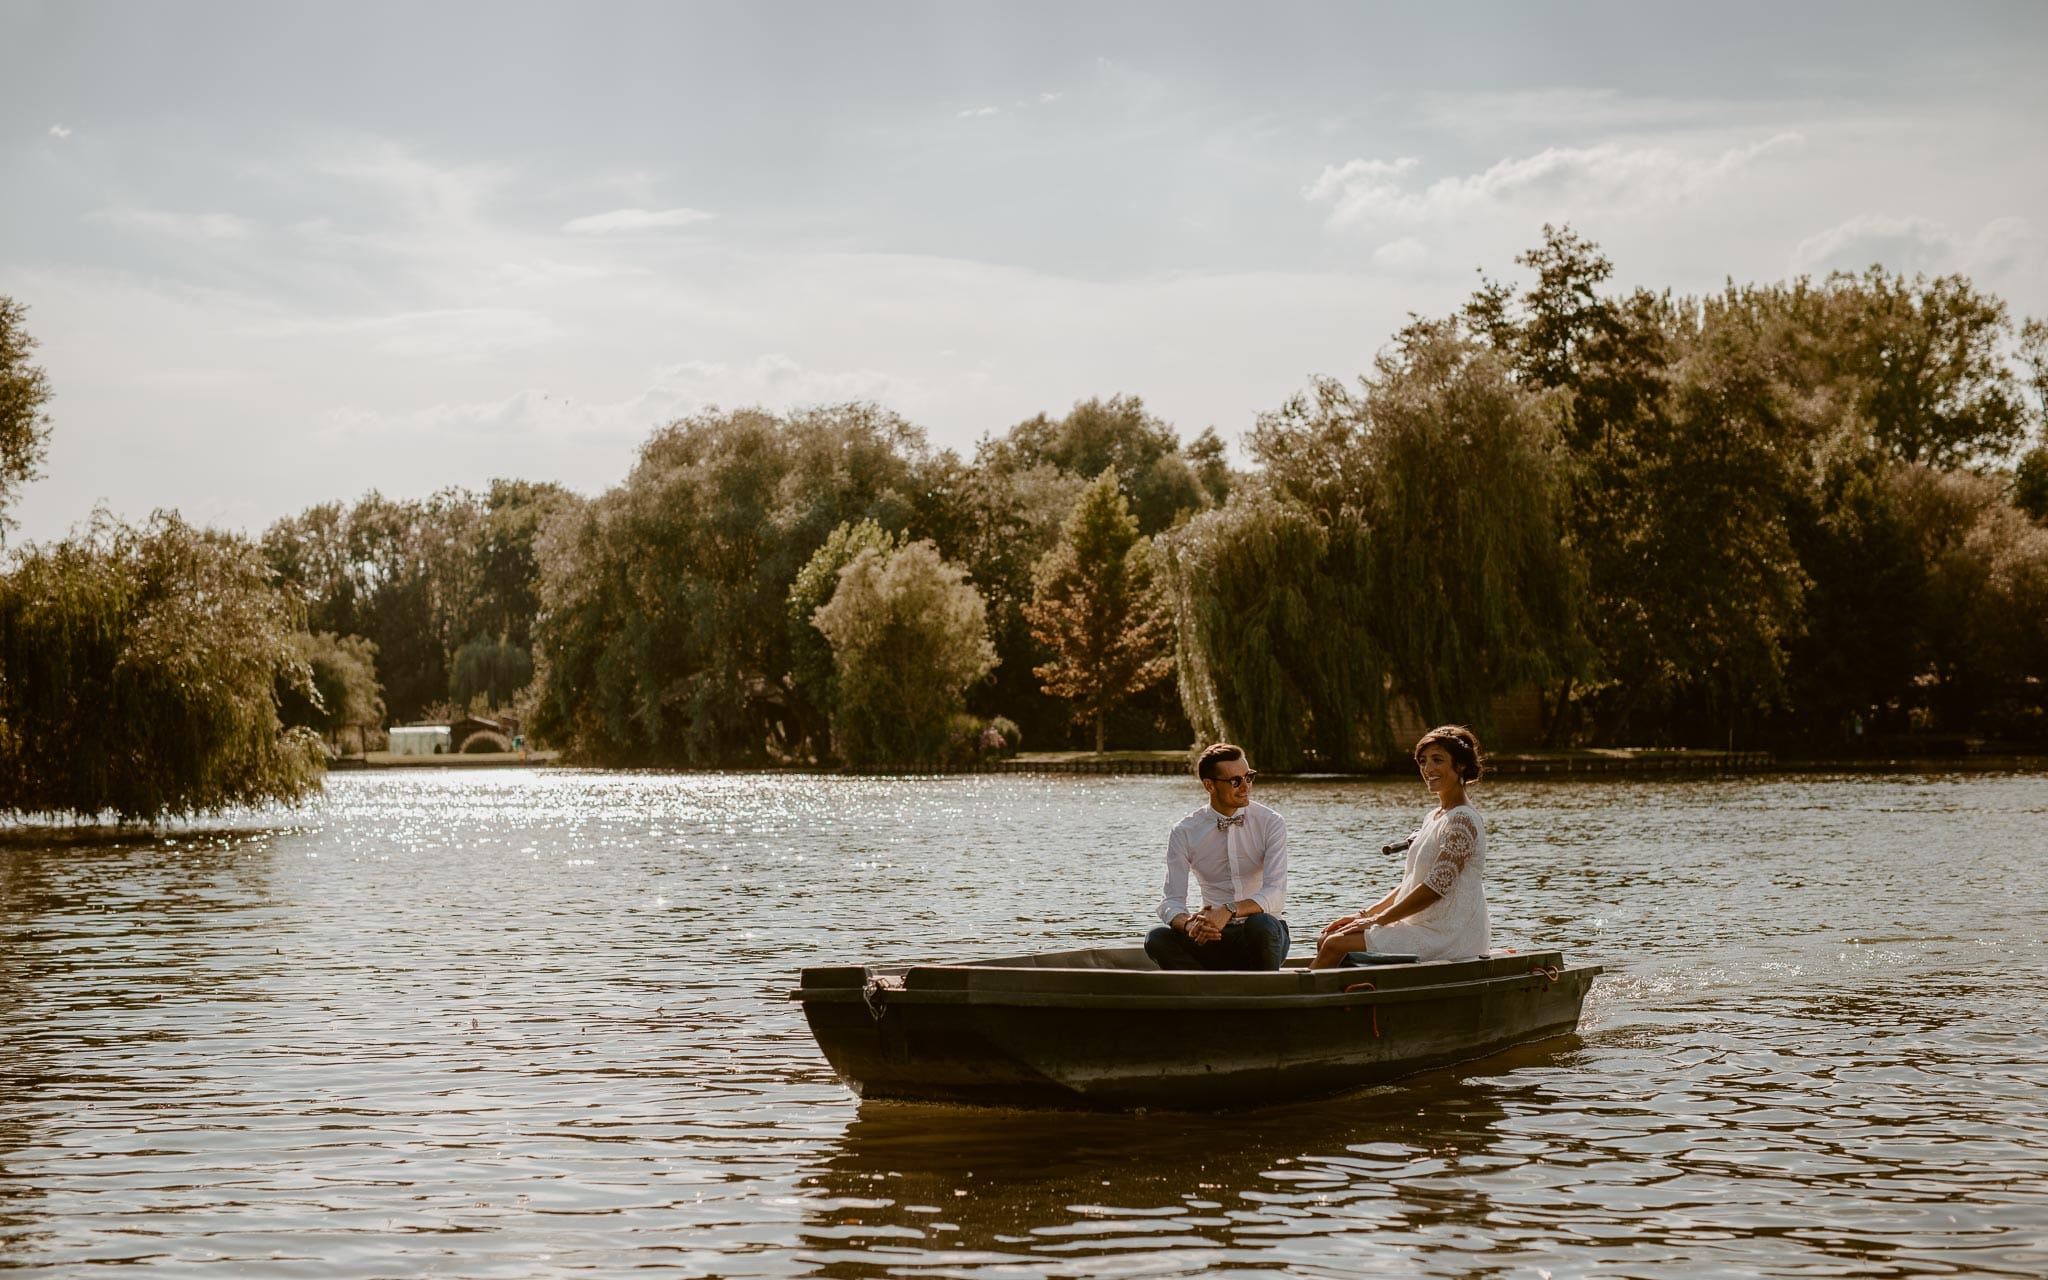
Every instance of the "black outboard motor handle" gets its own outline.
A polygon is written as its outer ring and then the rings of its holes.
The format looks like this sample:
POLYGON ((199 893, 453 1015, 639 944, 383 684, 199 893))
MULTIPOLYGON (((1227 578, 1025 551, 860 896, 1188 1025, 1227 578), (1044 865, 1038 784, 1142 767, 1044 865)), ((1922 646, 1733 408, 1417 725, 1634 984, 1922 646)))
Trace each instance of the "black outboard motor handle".
POLYGON ((1384 855, 1391 855, 1404 852, 1411 846, 1414 837, 1409 837, 1382 846, 1381 851, 1384 855))

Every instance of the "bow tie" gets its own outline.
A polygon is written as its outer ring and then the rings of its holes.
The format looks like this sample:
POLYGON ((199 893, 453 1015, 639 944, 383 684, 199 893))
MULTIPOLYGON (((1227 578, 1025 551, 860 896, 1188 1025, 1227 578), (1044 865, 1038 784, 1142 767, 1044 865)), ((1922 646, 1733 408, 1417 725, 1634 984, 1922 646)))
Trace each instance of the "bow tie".
POLYGON ((1244 815, 1240 813, 1227 818, 1219 817, 1216 822, 1216 830, 1221 831, 1231 827, 1241 827, 1244 822, 1244 815))

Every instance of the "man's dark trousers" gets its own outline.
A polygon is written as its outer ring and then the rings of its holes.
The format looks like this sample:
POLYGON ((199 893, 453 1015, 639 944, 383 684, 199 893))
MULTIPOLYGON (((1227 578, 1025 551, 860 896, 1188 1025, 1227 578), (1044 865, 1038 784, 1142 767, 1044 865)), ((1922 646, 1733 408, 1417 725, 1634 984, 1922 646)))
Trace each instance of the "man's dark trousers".
POLYGON ((1224 927, 1220 940, 1197 944, 1184 933, 1165 926, 1152 929, 1145 941, 1145 951, 1161 970, 1278 970, 1283 964, 1292 940, 1285 920, 1263 912, 1237 918, 1224 927))

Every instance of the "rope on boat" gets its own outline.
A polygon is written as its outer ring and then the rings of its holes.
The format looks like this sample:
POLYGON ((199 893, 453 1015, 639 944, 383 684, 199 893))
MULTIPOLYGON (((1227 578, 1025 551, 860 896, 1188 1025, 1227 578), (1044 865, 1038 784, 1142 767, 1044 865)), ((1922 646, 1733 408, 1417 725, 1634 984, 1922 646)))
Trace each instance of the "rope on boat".
MULTIPOLYGON (((1344 988, 1345 993, 1360 991, 1376 991, 1376 985, 1370 982, 1363 982, 1349 985, 1344 988)), ((1377 1004, 1370 1004, 1366 1007, 1370 1010, 1372 1030, 1375 1038, 1381 1036, 1377 1016, 1377 1004)))
POLYGON ((874 978, 864 985, 862 992, 864 1002, 873 1020, 879 1022, 888 1010, 884 1002, 885 986, 880 978, 874 978))
POLYGON ((1559 969, 1555 966, 1534 966, 1529 971, 1530 975, 1544 978, 1546 990, 1554 985, 1559 981, 1561 974, 1559 969))

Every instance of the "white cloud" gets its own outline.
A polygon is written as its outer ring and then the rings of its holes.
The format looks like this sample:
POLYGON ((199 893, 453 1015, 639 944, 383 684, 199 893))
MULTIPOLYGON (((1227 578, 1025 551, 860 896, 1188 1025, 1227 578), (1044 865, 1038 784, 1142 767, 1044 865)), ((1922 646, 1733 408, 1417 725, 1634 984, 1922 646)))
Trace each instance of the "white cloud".
POLYGON ((1403 237, 1378 246, 1371 258, 1376 265, 1395 271, 1413 270, 1426 264, 1429 258, 1429 248, 1419 239, 1412 237, 1403 237))
POLYGON ((523 436, 570 423, 578 414, 570 401, 529 387, 498 400, 442 403, 401 410, 385 410, 352 405, 331 409, 324 417, 324 426, 329 434, 358 438, 367 437, 415 438, 431 437, 523 436))
POLYGON ((529 350, 562 338, 564 330, 549 317, 534 311, 514 308, 454 307, 338 320, 288 320, 252 327, 248 336, 268 338, 331 335, 362 336, 370 340, 370 349, 379 355, 403 359, 472 364, 502 354, 529 350))
POLYGON ((1423 94, 1414 111, 1420 124, 1480 146, 1498 146, 1503 138, 1534 130, 1551 137, 1640 135, 1644 130, 1726 129, 1740 122, 1759 119, 1769 105, 1732 99, 1700 97, 1674 98, 1625 94, 1613 89, 1562 88, 1423 94))
POLYGON ((562 225, 562 230, 572 235, 604 235, 686 227, 711 220, 714 215, 694 208, 680 207, 658 210, 639 208, 624 208, 572 219, 562 225))
POLYGON ((666 417, 674 417, 711 404, 733 407, 759 405, 778 410, 811 405, 871 400, 898 410, 912 409, 930 399, 930 391, 917 379, 870 368, 846 369, 810 368, 781 353, 767 353, 741 364, 695 361, 681 362, 659 370, 648 396, 672 399, 677 408, 666 417))
POLYGON ((1327 166, 1315 182, 1302 190, 1302 197, 1312 203, 1332 203, 1331 224, 1359 220, 1366 211, 1377 208, 1397 208, 1416 199, 1404 190, 1404 176, 1419 166, 1415 157, 1402 157, 1392 161, 1354 159, 1341 166, 1327 166))
POLYGON ((502 261, 485 273, 484 279, 492 285, 518 289, 544 289, 556 286, 644 276, 650 274, 648 268, 634 264, 593 261, 574 262, 541 256, 502 261))
POLYGON ((2007 216, 1989 221, 1973 235, 1961 234, 1943 223, 1922 217, 1867 214, 1854 217, 1800 241, 1791 254, 1792 270, 1803 273, 1830 270, 1860 271, 1874 263, 1904 274, 1958 272, 1997 279, 2019 274, 2039 275, 2044 261, 2044 239, 2025 218, 2007 216))
POLYGON ((1037 101, 1043 104, 1048 104, 1059 101, 1064 96, 1063 92, 1055 91, 1047 91, 1039 93, 1037 101))
POLYGON ((247 238, 256 228, 254 222, 236 215, 217 213, 198 214, 159 210, 123 208, 98 210, 89 215, 92 219, 125 230, 136 231, 189 241, 221 242, 247 238))
POLYGON ((60 140, 69 138, 73 131, 61 123, 51 125, 47 135, 60 140))
POLYGON ((1589 207, 1634 209, 1666 204, 1700 194, 1765 155, 1798 146, 1803 140, 1798 133, 1782 132, 1761 140, 1711 153, 1688 152, 1667 146, 1606 143, 1586 148, 1552 147, 1526 157, 1503 160, 1477 174, 1443 178, 1417 190, 1410 181, 1420 162, 1412 156, 1391 161, 1359 159, 1328 167, 1300 193, 1308 202, 1329 205, 1328 226, 1423 225, 1504 206, 1553 205, 1576 211, 1589 207))
POLYGON ((404 409, 378 409, 353 404, 328 411, 323 420, 328 433, 357 438, 536 438, 608 440, 625 447, 641 441, 658 426, 714 406, 730 409, 759 406, 778 412, 819 405, 869 401, 900 411, 930 399, 931 389, 916 379, 873 369, 823 369, 808 367, 782 353, 767 353, 743 362, 683 361, 656 369, 645 386, 633 395, 614 401, 580 401, 562 394, 527 387, 499 399, 440 403, 404 409))
POLYGON ((982 108, 961 110, 957 114, 957 118, 964 119, 992 117, 999 114, 1000 108, 993 106, 986 106, 982 108))
POLYGON ((310 166, 313 173, 339 178, 381 194, 416 222, 445 226, 477 224, 488 199, 515 179, 516 171, 499 165, 445 165, 425 159, 403 144, 384 140, 367 140, 333 146, 316 155, 310 166))

